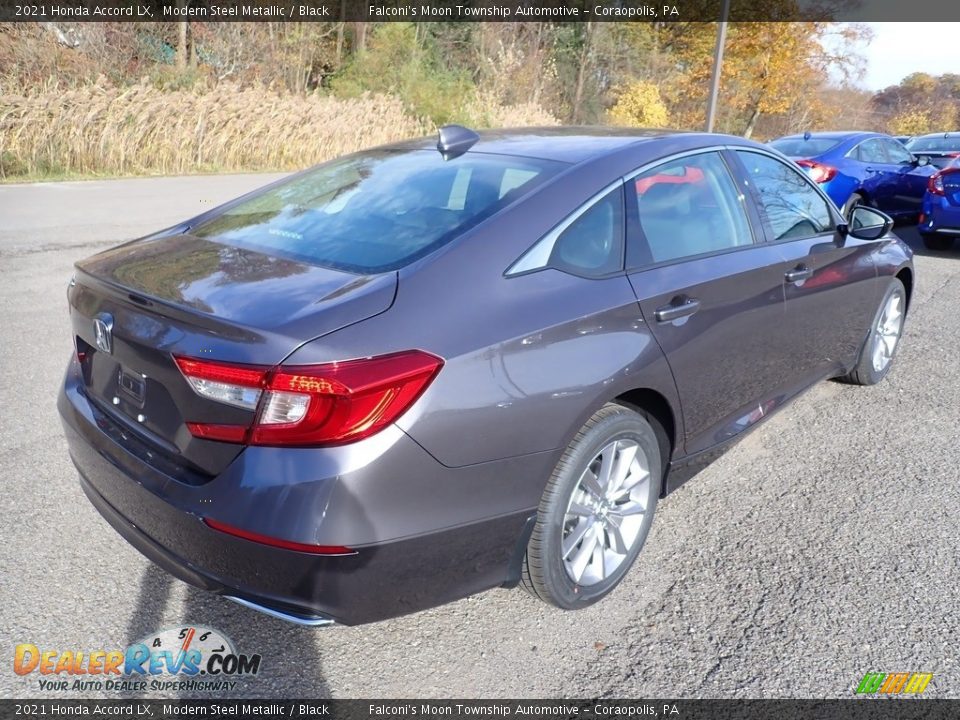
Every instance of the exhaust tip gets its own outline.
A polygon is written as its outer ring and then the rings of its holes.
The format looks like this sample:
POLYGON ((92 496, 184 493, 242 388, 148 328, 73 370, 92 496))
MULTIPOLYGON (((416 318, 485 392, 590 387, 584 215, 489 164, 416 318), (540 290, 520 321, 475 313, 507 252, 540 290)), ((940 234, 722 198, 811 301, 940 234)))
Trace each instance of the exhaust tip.
POLYGON ((303 626, 314 627, 325 627, 335 625, 335 621, 331 618, 321 615, 300 615, 281 611, 243 598, 227 595, 224 597, 238 604, 269 616, 292 623, 303 626))

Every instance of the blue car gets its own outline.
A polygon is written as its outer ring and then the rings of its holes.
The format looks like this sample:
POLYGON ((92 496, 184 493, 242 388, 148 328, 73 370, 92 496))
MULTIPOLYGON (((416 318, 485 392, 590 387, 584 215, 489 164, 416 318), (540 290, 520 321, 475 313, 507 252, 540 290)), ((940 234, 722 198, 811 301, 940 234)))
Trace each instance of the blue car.
POLYGON ((960 158, 960 132, 949 132, 945 133, 937 133, 914 137, 906 146, 909 151, 917 157, 926 156, 931 164, 940 169, 944 168, 952 164, 956 158, 960 158))
POLYGON ((895 218, 914 217, 920 212, 920 205, 930 177, 937 169, 929 166, 929 158, 923 157, 917 158, 892 136, 870 132, 808 132, 801 135, 786 136, 773 141, 770 145, 792 159, 805 169, 809 177, 819 184, 841 210, 844 216, 849 219, 856 205, 865 204, 880 210, 895 218))
POLYGON ((943 251, 951 248, 955 238, 960 237, 960 160, 954 160, 953 164, 941 170, 930 178, 927 191, 924 196, 918 229, 926 247, 933 250, 943 251))

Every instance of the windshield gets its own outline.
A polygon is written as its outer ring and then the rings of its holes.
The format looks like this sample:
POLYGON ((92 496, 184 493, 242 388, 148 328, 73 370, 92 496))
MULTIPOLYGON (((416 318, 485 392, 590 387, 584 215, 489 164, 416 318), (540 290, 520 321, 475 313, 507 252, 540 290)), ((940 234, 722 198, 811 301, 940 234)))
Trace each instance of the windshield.
POLYGON ((939 137, 930 137, 918 138, 908 143, 906 147, 912 152, 953 152, 960 151, 960 136, 943 138, 942 136, 939 137))
POLYGON ((805 139, 801 137, 788 137, 772 141, 769 145, 787 156, 796 157, 814 157, 827 152, 839 145, 841 141, 835 138, 815 138, 805 139))
POLYGON ((469 154, 445 161, 437 150, 373 151, 354 155, 325 165, 261 193, 192 229, 193 235, 230 245, 357 273, 373 273, 397 269, 435 250, 527 193, 566 166, 562 163, 510 156, 469 154))

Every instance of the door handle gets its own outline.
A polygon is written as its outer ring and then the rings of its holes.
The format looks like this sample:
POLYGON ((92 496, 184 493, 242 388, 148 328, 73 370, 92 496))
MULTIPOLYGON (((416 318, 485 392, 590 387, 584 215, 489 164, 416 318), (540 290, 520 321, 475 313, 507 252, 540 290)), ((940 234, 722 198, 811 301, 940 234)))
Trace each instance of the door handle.
POLYGON ((791 283, 796 283, 808 279, 813 276, 814 272, 813 270, 804 265, 800 265, 794 269, 786 272, 785 277, 786 282, 791 283))
POLYGON ((693 298, 686 298, 682 303, 676 304, 672 303, 656 309, 654 315, 657 322, 664 323, 692 315, 700 308, 700 301, 693 298))

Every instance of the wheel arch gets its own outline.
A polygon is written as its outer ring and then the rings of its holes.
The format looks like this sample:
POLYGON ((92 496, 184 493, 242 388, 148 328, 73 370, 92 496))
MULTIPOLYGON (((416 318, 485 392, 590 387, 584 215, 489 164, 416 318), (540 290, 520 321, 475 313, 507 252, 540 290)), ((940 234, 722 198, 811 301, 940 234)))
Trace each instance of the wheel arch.
MULTIPOLYGON (((678 447, 680 429, 677 414, 667 397, 659 391, 646 387, 639 387, 624 392, 592 409, 591 416, 601 407, 609 403, 619 404, 641 413, 654 420, 651 426, 657 436, 662 460, 662 472, 660 498, 665 496, 673 452, 678 447)), ((507 574, 501 587, 510 588, 517 586, 521 580, 523 562, 527 547, 537 519, 537 514, 533 513, 527 520, 508 565, 507 574)))
POLYGON ((870 205, 872 208, 874 205, 874 201, 870 192, 868 192, 862 185, 857 187, 851 191, 850 196, 855 194, 859 195, 862 199, 864 204, 870 205))
POLYGON ((663 473, 661 480, 661 496, 665 494, 666 484, 666 479, 674 452, 678 445, 678 425, 676 415, 672 406, 665 396, 658 391, 648 388, 636 388, 623 393, 615 398, 611 402, 623 405, 647 415, 656 421, 652 426, 657 435, 660 447, 663 473))
POLYGON ((909 310, 912 296, 914 279, 912 269, 908 266, 904 266, 896 273, 895 277, 903 283, 906 294, 906 310, 909 310))

